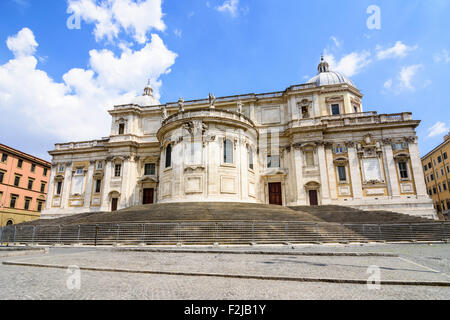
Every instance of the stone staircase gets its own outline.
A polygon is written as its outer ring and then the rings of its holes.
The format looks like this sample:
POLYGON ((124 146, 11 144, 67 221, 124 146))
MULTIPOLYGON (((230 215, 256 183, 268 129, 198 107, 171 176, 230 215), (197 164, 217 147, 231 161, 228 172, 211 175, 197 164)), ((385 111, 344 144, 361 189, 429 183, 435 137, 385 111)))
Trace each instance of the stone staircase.
POLYGON ((337 223, 368 223, 366 224, 374 223, 381 224, 404 223, 425 223, 433 221, 425 218, 412 216, 405 214, 387 211, 366 211, 343 206, 331 205, 326 205, 324 206, 295 206, 290 208, 294 210, 308 213, 320 220, 324 222, 337 223))

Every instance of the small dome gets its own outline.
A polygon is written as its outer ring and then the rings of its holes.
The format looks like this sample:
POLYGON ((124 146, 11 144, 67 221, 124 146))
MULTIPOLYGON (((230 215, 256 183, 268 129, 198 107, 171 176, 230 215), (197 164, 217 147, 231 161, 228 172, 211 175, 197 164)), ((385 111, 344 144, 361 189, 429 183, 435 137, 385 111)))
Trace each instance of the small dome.
POLYGON ((146 106, 159 105, 160 103, 158 100, 153 97, 153 90, 150 86, 150 82, 149 81, 146 87, 145 87, 143 95, 135 98, 132 103, 138 105, 142 107, 146 106))
POLYGON ((321 61, 318 67, 318 75, 310 79, 306 84, 314 84, 318 86, 332 85, 341 84, 347 84, 351 86, 356 87, 352 81, 346 77, 339 73, 334 71, 329 71, 329 65, 324 59, 322 55, 321 61))

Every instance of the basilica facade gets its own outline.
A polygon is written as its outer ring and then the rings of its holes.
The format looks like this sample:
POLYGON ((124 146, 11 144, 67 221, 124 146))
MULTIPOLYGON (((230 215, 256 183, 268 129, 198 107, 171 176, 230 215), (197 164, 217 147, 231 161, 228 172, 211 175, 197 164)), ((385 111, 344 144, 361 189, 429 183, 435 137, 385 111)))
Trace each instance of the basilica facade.
POLYGON ((351 80, 336 72, 330 71, 328 63, 322 59, 316 76, 304 84, 292 86, 283 91, 258 94, 248 94, 216 98, 211 93, 207 99, 160 104, 154 97, 150 86, 145 87, 144 94, 129 104, 116 106, 109 113, 113 117, 110 137, 99 140, 56 144, 51 154, 53 158, 46 207, 41 217, 52 218, 84 212, 111 211, 143 204, 177 202, 240 202, 261 203, 287 206, 304 205, 341 205, 363 209, 389 210, 435 219, 436 215, 426 189, 415 129, 421 121, 414 120, 411 113, 385 114, 363 110, 362 95, 351 80))

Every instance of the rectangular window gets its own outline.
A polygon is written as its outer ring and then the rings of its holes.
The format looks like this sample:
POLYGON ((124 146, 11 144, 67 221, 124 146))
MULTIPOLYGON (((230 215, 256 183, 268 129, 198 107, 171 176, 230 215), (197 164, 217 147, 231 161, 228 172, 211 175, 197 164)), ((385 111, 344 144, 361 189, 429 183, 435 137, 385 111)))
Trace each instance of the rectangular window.
POLYGON ((448 190, 447 189, 447 185, 444 181, 443 186, 444 191, 448 190))
POLYGON ((62 189, 62 181, 58 181, 56 187, 56 195, 61 195, 62 189))
POLYGON ((398 164, 399 168, 400 176, 402 179, 408 179, 408 173, 407 166, 406 162, 399 162, 398 164))
POLYGON ((432 194, 432 190, 430 189, 429 188, 428 192, 431 197, 432 194))
POLYGON ((41 183, 41 185, 40 192, 43 193, 45 192, 46 183, 41 183))
POLYGON ((100 161, 98 162, 97 163, 97 170, 102 170, 103 168, 103 163, 104 162, 100 161))
POLYGON ((254 169, 253 154, 253 150, 251 147, 249 150, 249 168, 253 170, 254 169))
POLYGON ((447 153, 448 152, 444 152, 443 155, 444 160, 446 160, 448 158, 447 153))
POLYGON ((30 198, 26 198, 25 201, 24 208, 25 210, 29 210, 30 206, 31 200, 30 198))
POLYGON ((145 174, 146 176, 151 175, 155 175, 156 171, 156 164, 152 163, 146 163, 145 166, 145 174))
POLYGON ((428 169, 426 165, 424 167, 424 171, 428 171, 426 170, 428 169))
POLYGON ((301 111, 302 109, 302 119, 305 119, 310 118, 309 111, 309 107, 307 106, 302 106, 301 111))
POLYGON ((433 172, 430 176, 431 181, 434 181, 434 177, 433 172))
POLYGON ((447 167, 447 172, 450 173, 450 166, 447 165, 446 169, 447 167))
POLYGON ((444 170, 445 169, 441 168, 441 176, 444 176, 444 170))
POLYGON ((121 175, 121 164, 116 164, 115 167, 115 172, 114 170, 115 177, 120 177, 121 175))
POLYGON ((15 175, 14 186, 19 187, 20 181, 20 176, 16 176, 15 175))
POLYGON ((16 207, 16 203, 18 199, 18 196, 16 195, 11 195, 10 204, 10 208, 14 208, 16 207))
POLYGON ((441 163, 442 162, 442 158, 443 157, 439 156, 438 156, 437 160, 438 158, 438 163, 441 163))
POLYGON ((347 181, 346 172, 346 167, 344 166, 338 166, 338 171, 339 181, 341 182, 345 182, 347 181))
POLYGON ((123 124, 119 124, 119 135, 123 135, 125 130, 125 124, 121 123, 123 124))
POLYGON ((339 104, 333 104, 332 106, 331 104, 331 109, 332 115, 339 115, 340 113, 340 108, 339 104))
POLYGON ((43 176, 47 176, 48 170, 47 168, 43 168, 43 176))
POLYGON ((31 190, 32 190, 33 186, 33 184, 34 180, 30 179, 29 178, 28 185, 28 189, 31 190))
POLYGON ((430 161, 428 164, 428 168, 431 169, 432 165, 430 161))
POLYGON ((43 203, 44 202, 38 201, 37 211, 40 212, 42 211, 43 203))
POLYGON ((98 179, 97 181, 96 179, 95 189, 95 193, 100 193, 101 191, 101 186, 102 180, 98 179))
POLYGON ((6 162, 8 157, 9 156, 5 153, 2 154, 2 159, 1 160, 2 162, 6 162))
POLYGON ((36 164, 31 164, 31 172, 35 172, 36 168, 36 164))
POLYGON ((22 168, 23 164, 23 160, 21 159, 18 160, 18 165, 17 166, 18 168, 22 168))
POLYGON ((0 183, 3 183, 4 176, 4 172, 0 172, 0 183))
POLYGON ((279 155, 272 155, 274 156, 268 155, 267 158, 267 167, 270 168, 279 168, 280 166, 280 159, 279 155))
POLYGON ((433 193, 436 194, 437 194, 437 190, 436 187, 433 187, 433 193))
POLYGON ((84 169, 82 168, 77 168, 76 171, 76 173, 74 174, 79 175, 83 175, 84 171, 84 169))
POLYGON ((59 165, 58 168, 58 172, 64 172, 65 169, 64 165, 59 165))

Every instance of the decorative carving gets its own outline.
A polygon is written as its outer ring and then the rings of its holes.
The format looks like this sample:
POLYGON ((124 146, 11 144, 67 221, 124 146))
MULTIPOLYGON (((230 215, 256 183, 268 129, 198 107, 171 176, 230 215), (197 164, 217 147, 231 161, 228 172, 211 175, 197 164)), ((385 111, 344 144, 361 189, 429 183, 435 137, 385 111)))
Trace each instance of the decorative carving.
POLYGON ((138 162, 140 160, 140 156, 135 156, 134 159, 135 162, 138 162))
POLYGON ((405 137, 405 141, 409 143, 415 143, 417 138, 416 136, 408 136, 410 137, 405 137))
POLYGON ((95 160, 91 160, 89 161, 90 165, 95 165, 96 161, 95 160))
POLYGON ((109 156, 107 157, 106 157, 105 161, 107 162, 111 162, 113 160, 113 156, 109 156))
MULTIPOLYGON (((349 141, 345 142, 346 146, 350 148, 354 148, 355 146, 355 142, 353 141, 349 141)), ((358 148, 359 150, 359 145, 358 148)))
POLYGON ((383 138, 381 141, 383 145, 391 145, 392 143, 392 139, 390 138, 383 138))

